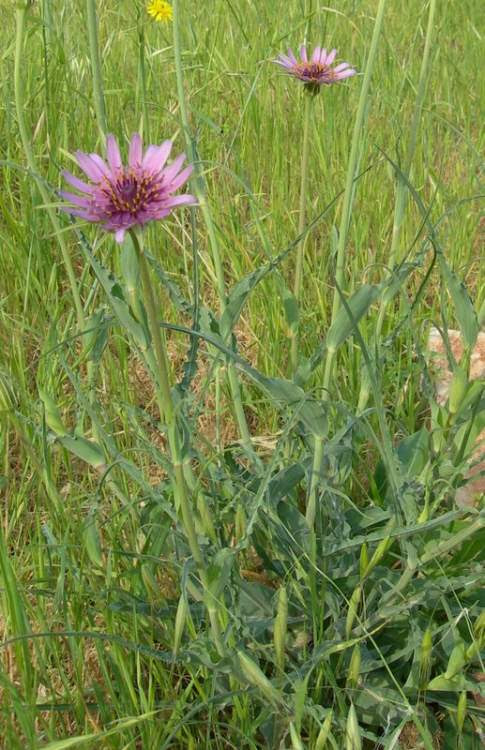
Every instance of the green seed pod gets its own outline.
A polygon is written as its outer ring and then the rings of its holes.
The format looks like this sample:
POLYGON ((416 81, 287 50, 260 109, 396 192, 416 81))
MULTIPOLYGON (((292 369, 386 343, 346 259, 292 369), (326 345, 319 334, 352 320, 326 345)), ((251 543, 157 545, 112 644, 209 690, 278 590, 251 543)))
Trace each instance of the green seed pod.
POLYGON ((179 649, 186 622, 188 610, 188 604, 184 593, 182 593, 179 599, 176 615, 174 633, 173 654, 174 658, 177 656, 179 649))
POLYGON ((420 681, 423 686, 428 683, 431 670, 431 656, 433 643, 432 642, 432 633, 429 627, 424 632, 421 644, 419 662, 419 667, 420 681))
POLYGON ((481 613, 475 621, 473 628, 474 636, 481 641, 485 632, 485 612, 481 612, 481 613))
POLYGON ((456 717, 457 728, 460 735, 462 732, 466 716, 467 708, 467 695, 465 690, 460 695, 458 701, 456 717))
POLYGON ((197 507, 202 524, 203 529, 205 533, 214 543, 217 541, 217 537, 212 520, 210 511, 203 492, 197 492, 197 507))
POLYGON ((427 499, 426 498, 425 504, 421 512, 418 517, 417 522, 419 524, 425 523, 428 521, 429 517, 429 504, 427 499))
POLYGON ((360 674, 361 660, 361 654, 360 645, 356 644, 353 649, 348 671, 347 680, 347 686, 350 688, 355 688, 358 684, 360 674))
POLYGON ((327 744, 327 741, 329 737, 333 718, 333 711, 331 708, 325 719, 318 734, 315 746, 315 750, 324 750, 327 744))
POLYGON ((48 427, 57 435, 68 435, 67 431, 62 422, 62 418, 61 413, 54 401, 43 389, 39 388, 38 391, 44 406, 45 419, 48 427))
POLYGON ((159 585, 153 573, 151 564, 147 563, 143 563, 140 568, 141 576, 144 585, 148 595, 151 601, 156 601, 160 599, 161 594, 159 585))
POLYGON ((362 589, 359 584, 354 590, 350 599, 349 604, 346 621, 346 638, 348 639, 350 635, 356 615, 357 615, 361 598, 362 589))
POLYGON ((463 641, 458 641, 454 647, 450 655, 446 671, 444 675, 445 679, 450 679, 456 676, 461 670, 466 663, 466 658, 465 645, 463 641))
POLYGON ((235 530, 236 542, 240 541, 244 538, 246 531, 246 518, 244 509, 242 505, 238 504, 236 512, 235 521, 235 530))
POLYGON ((369 564, 368 551, 367 544, 364 542, 361 548, 360 557, 360 580, 362 581, 366 574, 369 564))
POLYGON ((86 551, 91 562, 98 567, 103 567, 104 563, 99 530, 93 517, 91 516, 88 521, 83 534, 86 551))
POLYGON ((305 750, 303 745, 296 729, 293 723, 290 723, 290 734, 292 745, 292 750, 305 750))
POLYGON ((280 697, 279 693, 264 674, 258 665, 246 654, 240 650, 237 653, 240 666, 244 676, 249 683, 260 689, 263 694, 274 704, 278 704, 280 701, 280 697))
POLYGON ((346 750, 362 750, 362 739, 354 706, 351 704, 347 718, 346 729, 346 750))
POLYGON ((456 414, 459 409, 467 390, 468 384, 468 379, 466 374, 461 367, 456 367, 453 376, 449 391, 449 410, 452 415, 456 414))
MULTIPOLYGON (((373 554, 364 575, 368 575, 381 560, 387 552, 393 542, 393 538, 391 536, 387 536, 379 542, 373 554)), ((386 526, 386 531, 391 532, 395 525, 395 521, 393 517, 386 526)))
POLYGON ((306 704, 309 677, 311 673, 308 673, 304 680, 297 679, 294 684, 294 707, 293 716, 295 725, 299 731, 300 729, 302 719, 306 704))
POLYGON ((466 663, 468 663, 479 657, 482 649, 479 642, 476 640, 471 643, 471 645, 465 650, 465 659, 466 663))
POLYGON ((285 658, 285 651, 287 636, 288 602, 286 588, 281 585, 278 594, 277 612, 274 627, 274 644, 277 667, 282 671, 284 670, 285 658))

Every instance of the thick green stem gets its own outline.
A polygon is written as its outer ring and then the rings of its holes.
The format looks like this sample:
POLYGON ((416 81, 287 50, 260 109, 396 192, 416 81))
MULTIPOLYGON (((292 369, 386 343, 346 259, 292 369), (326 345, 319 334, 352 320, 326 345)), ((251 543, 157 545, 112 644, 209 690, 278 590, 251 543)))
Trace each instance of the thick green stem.
POLYGON ((139 86, 138 90, 141 97, 141 106, 143 122, 142 130, 144 141, 148 143, 150 139, 149 130, 149 122, 147 102, 146 71, 145 59, 146 55, 144 28, 143 20, 140 18, 141 14, 140 12, 137 20, 138 26, 138 39, 139 57, 138 74, 139 86))
POLYGON ((31 145, 31 141, 24 117, 23 83, 21 72, 23 61, 25 19, 28 6, 16 9, 16 35, 14 77, 15 104, 20 137, 29 169, 44 203, 55 234, 60 247, 62 256, 69 282, 76 312, 78 330, 82 331, 85 327, 85 318, 78 287, 77 281, 67 246, 64 240, 64 236, 54 208, 49 205, 52 199, 43 181, 38 175, 36 169, 36 163, 31 145))
MULTIPOLYGON (((148 263, 136 231, 132 229, 131 234, 139 262, 144 302, 147 313, 149 327, 154 349, 157 368, 155 375, 157 390, 157 400, 161 421, 165 422, 173 470, 176 504, 181 513, 183 525, 191 553, 197 566, 199 576, 207 598, 209 598, 208 579, 202 552, 199 545, 194 520, 194 514, 189 500, 186 482, 184 475, 181 448, 181 439, 177 423, 176 412, 170 386, 170 365, 168 356, 164 329, 161 327, 150 277, 148 263)), ((208 599, 207 605, 214 641, 220 655, 224 653, 217 610, 217 603, 208 599)))
MULTIPOLYGON (((436 0, 430 0, 427 28, 419 79, 415 106, 405 153, 404 173, 409 179, 415 154, 420 121, 427 85, 429 69, 429 64, 434 28, 434 18, 436 7, 436 0)), ((398 176, 396 191, 393 230, 389 260, 389 265, 392 269, 395 265, 400 234, 405 212, 407 193, 408 188, 404 181, 398 176)))
POLYGON ((324 439, 320 437, 315 437, 314 453, 309 495, 306 510, 306 520, 309 528, 313 530, 315 522, 317 491, 318 485, 321 474, 321 470, 324 456, 324 439))
MULTIPOLYGON (((436 7, 436 0, 430 0, 427 29, 414 111, 405 152, 405 160, 403 170, 405 176, 410 178, 412 166, 416 149, 417 139, 429 72, 429 64, 434 28, 434 19, 436 7)), ((398 258, 398 251, 400 235, 405 213, 408 187, 399 174, 397 179, 392 237, 388 265, 392 273, 398 258)), ((378 342, 381 334, 389 300, 385 295, 382 301, 374 334, 374 342, 378 342)), ((370 394, 370 388, 368 377, 364 376, 362 382, 359 396, 358 411, 362 413, 368 402, 370 394)))
MULTIPOLYGON (((308 193, 307 189, 308 177, 309 145, 309 135, 312 106, 313 94, 309 92, 305 92, 304 127, 303 134, 299 210, 298 237, 302 234, 305 228, 306 222, 306 207, 308 200, 308 193)), ((298 306, 300 302, 303 268, 304 254, 306 242, 306 237, 301 239, 297 249, 296 261, 293 286, 293 293, 298 306)), ((294 376, 298 366, 298 351, 299 339, 298 322, 292 332, 290 358, 291 369, 294 376)))
POLYGON ((107 130, 106 114, 102 80, 101 69, 101 64, 99 52, 98 35, 98 28, 96 8, 96 0, 86 0, 87 14, 87 25, 90 59, 92 71, 94 102, 98 127, 104 140, 107 130))
MULTIPOLYGON (((201 169, 198 163, 190 134, 189 119, 184 87, 181 43, 180 38, 180 13, 178 0, 173 0, 173 37, 177 90, 183 131, 190 160, 194 166, 194 176, 192 182, 192 188, 198 202, 207 229, 215 273, 221 314, 223 314, 227 304, 223 264, 214 225, 205 194, 201 169)), ((253 446, 243 406, 240 385, 234 365, 229 361, 227 365, 229 383, 233 404, 235 417, 237 422, 242 444, 248 454, 257 460, 253 446)))
POLYGON ((305 0, 304 12, 305 22, 306 20, 305 27, 305 43, 307 43, 309 39, 309 36, 311 28, 311 24, 313 13, 313 0, 305 0))
MULTIPOLYGON (((366 64, 361 92, 354 127, 350 155, 349 159, 339 232, 336 263, 335 278, 336 282, 333 297, 331 324, 334 322, 340 308, 340 293, 344 290, 345 254, 354 194, 354 182, 357 171, 363 132, 366 116, 368 96, 373 66, 377 51, 379 38, 381 30, 386 0, 380 0, 375 20, 372 39, 366 64)), ((329 350, 327 354, 323 385, 324 389, 323 399, 328 399, 330 382, 332 376, 335 350, 329 350)))
MULTIPOLYGON (((380 0, 376 15, 371 43, 367 59, 354 127, 346 179, 339 233, 336 263, 335 282, 330 326, 334 323, 340 308, 340 293, 344 290, 345 272, 345 253, 354 193, 354 182, 357 171, 363 131, 366 117, 367 103, 372 71, 382 25, 386 0, 380 0)), ((312 507, 315 503, 316 491, 315 484, 322 473, 324 453, 322 439, 316 436, 314 458, 307 510, 307 520, 314 524, 315 511, 312 507)), ((330 389, 333 372, 335 356, 335 348, 327 350, 323 379, 323 388, 322 399, 328 403, 330 397, 330 389)))

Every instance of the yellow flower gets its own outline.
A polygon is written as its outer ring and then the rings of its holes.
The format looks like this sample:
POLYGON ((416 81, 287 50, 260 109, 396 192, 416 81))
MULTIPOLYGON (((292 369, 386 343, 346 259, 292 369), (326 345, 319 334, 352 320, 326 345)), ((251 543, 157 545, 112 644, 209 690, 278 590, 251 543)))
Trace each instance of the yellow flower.
POLYGON ((168 22, 172 20, 173 14, 173 10, 171 5, 165 0, 151 0, 147 6, 147 12, 157 21, 168 22))

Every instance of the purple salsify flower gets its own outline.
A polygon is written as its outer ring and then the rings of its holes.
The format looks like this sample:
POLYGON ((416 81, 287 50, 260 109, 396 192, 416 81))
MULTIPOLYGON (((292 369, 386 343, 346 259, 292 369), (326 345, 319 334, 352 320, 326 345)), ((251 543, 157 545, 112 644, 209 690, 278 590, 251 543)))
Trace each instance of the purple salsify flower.
POLYGON ((60 195, 71 204, 61 206, 62 210, 91 222, 102 224, 106 230, 114 233, 117 242, 121 243, 127 230, 168 216, 176 206, 197 204, 195 197, 189 194, 173 195, 179 188, 186 183, 192 173, 192 166, 182 167, 185 160, 185 154, 178 155, 169 166, 165 166, 172 148, 172 141, 166 140, 160 145, 149 145, 144 154, 140 134, 133 134, 129 147, 128 166, 123 166, 117 141, 113 135, 108 135, 106 141, 107 163, 97 154, 89 154, 77 151, 75 155, 79 165, 91 182, 84 182, 65 170, 62 174, 65 180, 82 195, 61 190, 60 195))
POLYGON ((283 67, 288 74, 295 77, 309 87, 314 93, 319 90, 321 85, 329 85, 355 75, 357 71, 344 62, 332 68, 331 66, 335 59, 337 52, 334 48, 327 54, 326 49, 316 46, 309 60, 307 53, 306 46, 302 44, 300 51, 301 61, 297 60, 292 50, 288 49, 288 55, 280 54, 274 62, 283 67))

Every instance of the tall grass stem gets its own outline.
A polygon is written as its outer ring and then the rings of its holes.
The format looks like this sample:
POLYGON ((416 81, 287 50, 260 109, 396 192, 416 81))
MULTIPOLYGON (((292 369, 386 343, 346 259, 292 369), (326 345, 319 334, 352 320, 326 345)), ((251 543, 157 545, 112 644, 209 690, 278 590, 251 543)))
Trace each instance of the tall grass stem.
MULTIPOLYGON (((167 425, 167 434, 173 469, 176 504, 180 510, 183 524, 190 550, 197 567, 201 582, 208 596, 208 579, 201 549, 198 542, 194 519, 193 509, 190 504, 186 482, 184 475, 181 441, 170 384, 170 365, 168 356, 164 329, 160 325, 148 264, 138 232, 132 229, 130 232, 138 258, 145 306, 156 359, 157 369, 156 377, 157 385, 157 400, 161 421, 167 425)), ((212 632, 216 647, 220 654, 224 652, 216 609, 209 601, 208 608, 212 632)))
POLYGON ((107 122, 101 70, 101 63, 99 51, 98 28, 98 21, 96 7, 96 0, 86 0, 87 16, 87 26, 89 46, 89 51, 92 74, 94 102, 97 122, 103 141, 107 132, 107 122))
MULTIPOLYGON (((410 179, 415 154, 420 122, 429 74, 429 64, 434 32, 434 21, 436 6, 436 0, 430 0, 428 19, 425 42, 421 65, 415 105, 408 139, 405 150, 404 173, 410 179)), ((392 239, 389 255, 388 267, 393 270, 398 259, 398 251, 401 232, 406 210, 407 186, 401 176, 396 176, 397 181, 395 199, 392 239)), ((376 344, 378 342, 381 334, 389 302, 388 298, 384 297, 380 307, 373 338, 376 344)), ((365 409, 369 399, 370 391, 367 375, 364 373, 359 395, 358 408, 359 414, 365 409)))
MULTIPOLYGON (((223 314, 227 303, 223 264, 214 225, 205 194, 205 190, 201 184, 203 179, 195 150, 191 139, 187 105, 184 87, 181 40, 180 39, 180 9, 178 0, 173 0, 172 4, 173 12, 173 39, 177 89, 182 125, 187 148, 190 159, 194 166, 193 190, 198 201, 207 230, 215 271, 221 314, 223 314)), ((257 461, 243 406, 240 385, 234 365, 229 361, 227 367, 229 383, 235 416, 243 447, 252 458, 257 461)))
MULTIPOLYGON (((370 84, 373 67, 377 52, 384 14, 386 0, 379 0, 370 47, 366 63, 363 80, 354 127, 346 179, 338 241, 335 276, 335 283, 330 326, 334 323, 340 308, 340 291, 345 289, 345 254, 354 194, 354 182, 358 166, 362 138, 366 117, 370 84)), ((328 349, 325 363, 323 381, 323 400, 328 402, 330 395, 330 390, 334 364, 335 349, 328 349)), ((315 438, 314 459, 312 475, 312 486, 321 474, 324 455, 323 446, 324 438, 318 436, 315 438)), ((314 519, 314 511, 311 506, 315 500, 315 488, 311 486, 307 511, 310 507, 308 521, 314 519)))
POLYGON ((52 199, 42 179, 38 176, 36 163, 24 115, 25 105, 22 72, 25 26, 25 20, 28 6, 16 8, 16 34, 14 72, 14 90, 17 119, 21 142, 29 169, 35 182, 44 203, 55 234, 61 250, 61 254, 68 278, 76 312, 78 330, 82 331, 85 326, 85 318, 77 281, 67 246, 55 210, 50 204, 52 199))
MULTIPOLYGON (((313 93, 305 91, 304 121, 301 166, 301 173, 299 207, 298 237, 302 235, 306 224, 306 207, 308 199, 308 173, 309 151, 309 139, 310 123, 312 112, 312 104, 314 97, 313 93)), ((298 306, 300 302, 303 270, 304 255, 307 235, 301 239, 297 249, 295 271, 293 285, 293 293, 298 306)), ((297 322, 295 326, 291 340, 290 361, 292 374, 294 375, 298 366, 299 330, 299 323, 297 322)))

